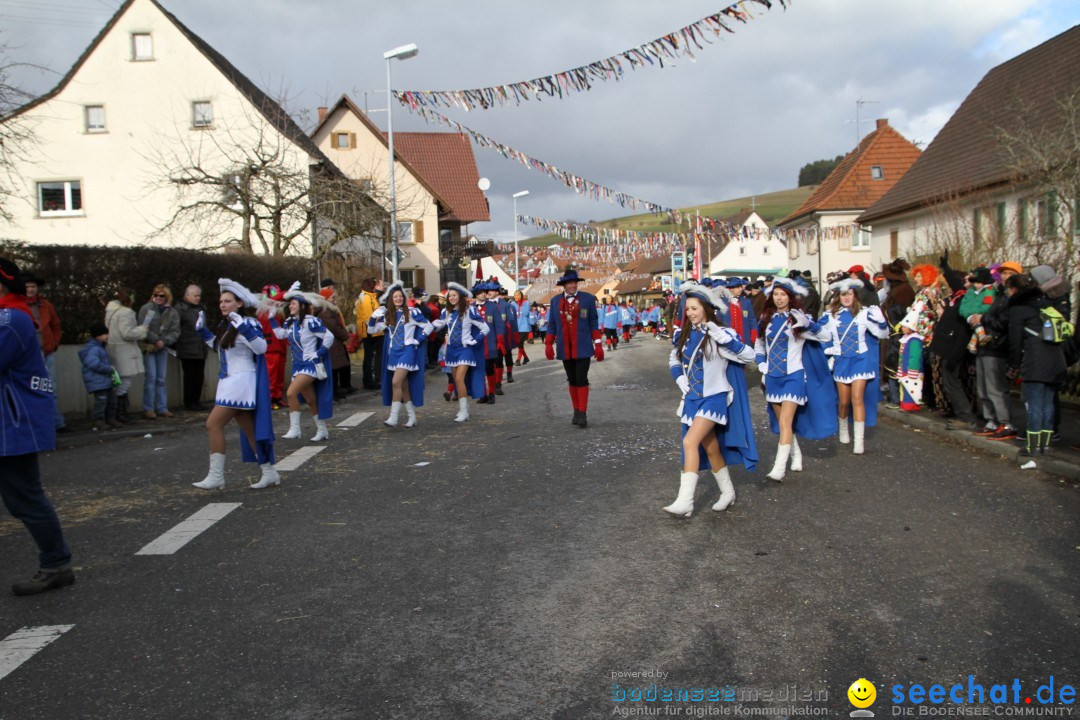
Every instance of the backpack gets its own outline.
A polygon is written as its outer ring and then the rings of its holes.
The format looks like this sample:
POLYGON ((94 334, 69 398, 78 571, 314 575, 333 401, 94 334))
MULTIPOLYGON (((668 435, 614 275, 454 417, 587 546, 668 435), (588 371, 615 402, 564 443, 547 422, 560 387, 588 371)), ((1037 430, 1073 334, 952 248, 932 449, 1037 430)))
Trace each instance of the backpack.
POLYGON ((1066 319, 1056 308, 1046 307, 1039 310, 1039 318, 1042 323, 1041 337, 1044 341, 1054 344, 1059 344, 1071 340, 1075 334, 1075 326, 1066 319))
POLYGON ((1066 294, 1069 290, 1069 286, 1062 276, 1057 273, 1053 268, 1047 265, 1039 265, 1031 270, 1029 274, 1044 294, 1051 299, 1056 299, 1066 294))

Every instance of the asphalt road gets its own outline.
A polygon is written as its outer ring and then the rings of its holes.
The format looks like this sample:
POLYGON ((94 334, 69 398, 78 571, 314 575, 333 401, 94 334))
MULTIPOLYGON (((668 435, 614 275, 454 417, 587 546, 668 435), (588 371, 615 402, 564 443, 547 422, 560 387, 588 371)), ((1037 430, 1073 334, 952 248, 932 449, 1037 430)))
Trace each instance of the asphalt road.
MULTIPOLYGON (((442 375, 434 375, 417 430, 387 429, 371 394, 341 405, 335 423, 362 409, 378 413, 355 428, 333 429, 328 447, 267 491, 245 489, 258 470, 239 465, 231 432, 226 490, 208 493, 189 487, 206 473, 206 439, 200 429, 74 447, 43 457, 43 473, 76 555, 77 585, 28 599, 0 593, 0 641, 24 627, 74 626, 0 681, 0 718, 598 718, 633 710, 688 717, 765 708, 781 717, 806 712, 848 714, 847 686, 862 676, 877 685, 877 717, 890 716, 891 686, 978 681, 988 686, 1020 679, 1026 693, 1055 675, 1057 684, 1080 682, 1080 498, 1077 487, 899 425, 883 424, 869 435, 867 456, 856 457, 833 442, 805 443, 806 469, 779 485, 765 478, 776 444, 764 427, 761 392, 753 390, 763 468, 734 472, 738 501, 724 514, 708 510, 718 494, 714 483, 701 482, 694 517, 677 521, 659 510, 674 499, 678 485, 677 392, 666 369, 667 343, 638 337, 593 368, 589 429, 573 427, 561 364, 533 361, 494 407, 477 406, 465 427, 451 422, 457 406, 441 400, 442 375), (211 502, 243 504, 172 555, 135 555, 138 550, 211 502), (720 688, 729 702, 631 702, 618 695, 655 682, 661 688, 720 688)), ((13 579, 33 571, 34 550, 21 526, 0 515, 0 573, 13 579)), ((279 459, 307 444, 302 441, 278 441, 279 459)))

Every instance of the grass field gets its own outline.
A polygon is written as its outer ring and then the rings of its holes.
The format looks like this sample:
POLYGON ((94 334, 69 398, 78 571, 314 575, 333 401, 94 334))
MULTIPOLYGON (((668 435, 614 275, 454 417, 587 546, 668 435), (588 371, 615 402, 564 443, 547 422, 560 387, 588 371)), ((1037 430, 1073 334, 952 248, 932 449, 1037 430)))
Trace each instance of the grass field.
MULTIPOLYGON (((682 212, 692 214, 699 211, 702 216, 718 219, 733 215, 743 209, 749 209, 753 206, 764 221, 772 225, 787 216, 801 205, 810 195, 817 186, 809 186, 740 198, 697 206, 682 208, 682 212)), ((664 222, 662 217, 649 214, 640 214, 598 222, 597 226, 649 232, 671 232, 687 230, 685 223, 680 227, 672 223, 664 222)), ((544 247, 563 240, 552 234, 548 234, 521 241, 522 245, 544 247)))

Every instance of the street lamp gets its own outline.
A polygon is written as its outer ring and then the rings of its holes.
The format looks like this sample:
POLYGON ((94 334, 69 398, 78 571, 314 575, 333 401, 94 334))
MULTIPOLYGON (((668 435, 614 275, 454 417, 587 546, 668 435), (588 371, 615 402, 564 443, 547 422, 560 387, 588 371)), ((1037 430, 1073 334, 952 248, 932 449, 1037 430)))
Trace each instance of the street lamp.
POLYGON ((513 194, 514 208, 514 232, 515 254, 515 291, 520 289, 520 271, 519 260, 517 220, 517 213, 516 208, 517 198, 529 195, 529 191, 525 190, 517 193, 513 194))
POLYGON ((392 241, 392 282, 400 281, 399 270, 399 261, 398 238, 396 214, 395 175, 395 160, 392 121, 392 104, 391 63, 393 59, 405 60, 418 55, 418 48, 416 44, 410 43, 385 52, 383 56, 386 61, 389 163, 390 195, 390 218, 392 241))

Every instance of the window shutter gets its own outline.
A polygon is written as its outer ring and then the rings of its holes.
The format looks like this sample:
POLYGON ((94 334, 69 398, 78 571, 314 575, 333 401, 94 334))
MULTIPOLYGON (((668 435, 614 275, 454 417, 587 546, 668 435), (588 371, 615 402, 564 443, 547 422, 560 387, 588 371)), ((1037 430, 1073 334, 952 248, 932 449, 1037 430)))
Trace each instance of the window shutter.
POLYGON ((851 237, 845 233, 840 236, 838 246, 841 251, 847 250, 851 250, 852 244, 851 237))
POLYGON ((423 225, 423 221, 418 220, 413 223, 413 235, 414 233, 413 241, 416 243, 422 243, 424 240, 423 225))
POLYGON ((899 239, 899 231, 894 229, 890 231, 890 258, 897 258, 899 255, 898 251, 899 239))
POLYGON ((348 133, 349 143, 349 149, 356 149, 357 145, 357 137, 355 133, 348 133))
POLYGON ((416 269, 414 272, 414 277, 415 287, 426 288, 425 277, 425 269, 416 269))

